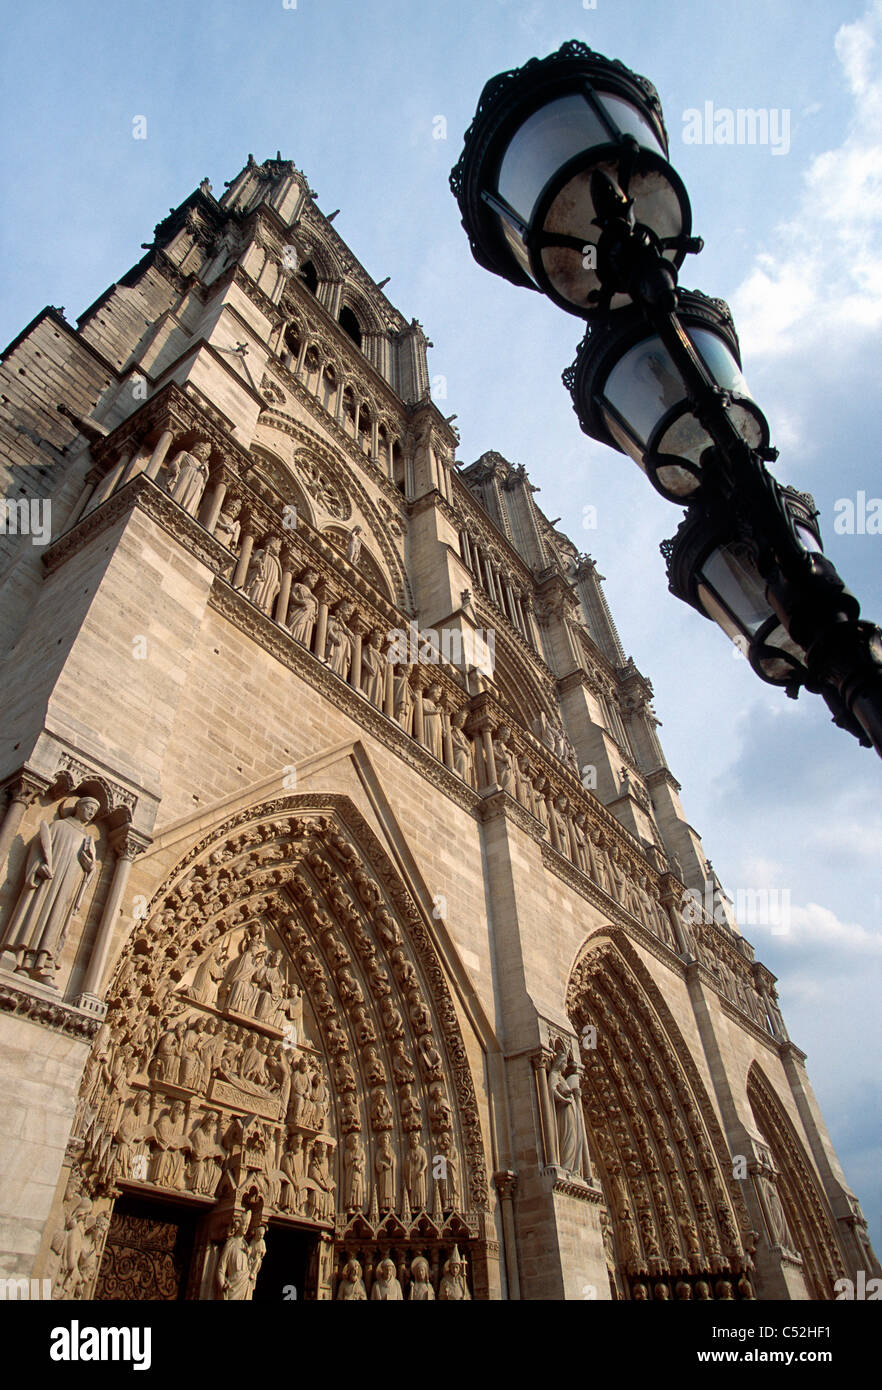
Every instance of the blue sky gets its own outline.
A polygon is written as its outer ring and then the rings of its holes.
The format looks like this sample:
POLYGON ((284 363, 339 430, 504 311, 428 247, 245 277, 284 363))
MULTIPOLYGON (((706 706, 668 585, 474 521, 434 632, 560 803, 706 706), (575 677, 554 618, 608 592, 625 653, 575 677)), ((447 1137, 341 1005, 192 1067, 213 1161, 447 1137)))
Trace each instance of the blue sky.
POLYGON ((670 5, 622 0, 451 0, 445 4, 339 0, 238 0, 182 0, 123 5, 102 0, 46 0, 38 6, 5 6, 2 97, 5 216, 0 234, 0 342, 6 343, 48 302, 64 305, 71 320, 138 259, 155 223, 207 174, 218 194, 252 151, 259 160, 280 150, 307 172, 324 212, 342 209, 334 225, 404 314, 419 317, 434 344, 429 360, 445 413, 457 412, 465 463, 491 447, 528 467, 545 511, 597 560, 626 650, 654 683, 662 741, 687 809, 728 892, 760 887, 791 891, 792 927, 787 937, 746 926, 760 956, 776 972, 790 1034, 808 1054, 810 1074, 847 1174, 862 1201, 877 1250, 882 1244, 878 1135, 882 1078, 878 1025, 882 836, 880 760, 831 725, 823 702, 803 695, 796 703, 758 681, 717 630, 669 595, 657 543, 675 531, 680 512, 656 496, 633 464, 582 436, 559 378, 580 339, 579 324, 543 300, 491 276, 473 263, 446 180, 486 78, 577 37, 651 78, 659 89, 671 139, 671 157, 690 190, 695 228, 707 246, 682 269, 681 282, 730 300, 741 336, 745 375, 771 423, 778 477, 816 495, 828 552, 863 603, 864 616, 882 621, 882 536, 833 533, 836 500, 882 494, 877 443, 882 422, 876 379, 882 335, 882 269, 875 256, 882 225, 882 3, 751 0, 723 9, 695 0, 670 5), (790 150, 683 143, 684 113, 707 103, 790 113, 790 150), (147 117, 147 139, 132 139, 137 116, 147 117), (585 507, 597 508, 597 528, 584 529, 585 507))

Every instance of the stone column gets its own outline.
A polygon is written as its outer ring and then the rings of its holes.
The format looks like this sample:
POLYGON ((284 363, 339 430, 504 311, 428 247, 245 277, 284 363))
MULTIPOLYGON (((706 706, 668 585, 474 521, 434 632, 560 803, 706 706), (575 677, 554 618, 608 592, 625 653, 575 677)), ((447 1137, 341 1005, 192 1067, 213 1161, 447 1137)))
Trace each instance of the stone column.
POLYGON ((111 495, 131 461, 132 453, 130 451, 123 454, 101 481, 92 497, 89 509, 91 511, 98 507, 111 495))
POLYGON ((26 770, 21 770, 8 784, 8 799, 0 830, 0 867, 5 865, 9 848, 18 830, 26 810, 49 786, 48 779, 26 770))
POLYGON ((146 476, 155 480, 164 462, 174 438, 172 430, 167 428, 162 433, 154 448, 145 470, 146 476))
POLYGON ((85 512, 95 492, 100 480, 99 480, 93 467, 86 476, 82 490, 72 510, 64 524, 65 531, 71 529, 85 512))
POLYGON ((559 853, 567 855, 567 847, 562 843, 558 829, 556 809, 554 803, 554 790, 549 784, 546 789, 545 801, 549 834, 552 845, 559 853))
POLYGON ((517 1250, 513 1206, 513 1200, 517 1185, 517 1175, 511 1171, 494 1173, 494 1180, 499 1196, 503 1230, 503 1244, 505 1252, 505 1262, 509 1299, 520 1300, 520 1286, 517 1259, 517 1250))
POLYGON ((148 450, 144 446, 139 446, 132 455, 131 459, 118 485, 120 489, 127 484, 133 478, 143 471, 149 454, 148 450))
POLYGON ((532 595, 525 592, 522 596, 522 603, 526 623, 528 638, 536 651, 541 653, 542 649, 540 636, 535 616, 532 595))
POLYGON ((280 626, 286 627, 295 560, 290 551, 283 551, 281 557, 283 566, 280 590, 276 600, 275 609, 275 620, 280 626))
POLYGON ((357 691, 361 691, 362 687, 361 674, 362 652, 363 638, 366 630, 356 616, 350 627, 353 637, 353 644, 349 678, 350 685, 357 691))
POLYGON ((414 697, 413 714, 413 735, 419 744, 424 746, 424 726, 422 702, 423 687, 421 679, 418 675, 413 692, 414 697))
POLYGON ((444 708, 442 714, 442 731, 443 759, 444 763, 450 770, 454 770, 454 760, 451 731, 450 714, 448 710, 444 708))
POLYGON ((106 967, 112 943, 114 929, 127 884, 133 859, 145 846, 126 826, 110 836, 111 844, 117 856, 114 871, 83 982, 81 991, 77 999, 77 1005, 94 1013, 104 1014, 102 989, 106 967))
POLYGON ((383 708, 384 712, 389 718, 394 720, 394 664, 386 659, 384 691, 383 708))
POLYGON ((544 1155, 544 1163, 557 1165, 559 1161, 557 1138, 557 1129, 550 1095, 548 1087, 547 1060, 544 1053, 540 1052, 531 1058, 539 1110, 540 1124, 544 1155))
POLYGON ((231 581, 233 588, 240 589, 244 585, 247 575, 255 539, 254 533, 251 529, 252 523, 251 517, 243 520, 240 541, 240 550, 236 565, 231 581))
POLYGON ((480 727, 484 760, 485 786, 491 787, 497 785, 497 776, 490 724, 486 719, 480 727))
POLYGON ((501 607, 502 605, 497 587, 497 578, 495 568, 491 560, 487 559, 485 563, 486 581, 486 585, 488 593, 491 599, 501 607))
POLYGON ((228 479, 225 473, 221 471, 211 492, 203 502, 200 512, 199 520, 206 530, 213 534, 228 491, 228 479))
POLYGON ((329 606, 327 588, 321 580, 314 590, 315 595, 318 600, 318 611, 314 634, 314 653, 318 659, 324 661, 326 644, 329 606))

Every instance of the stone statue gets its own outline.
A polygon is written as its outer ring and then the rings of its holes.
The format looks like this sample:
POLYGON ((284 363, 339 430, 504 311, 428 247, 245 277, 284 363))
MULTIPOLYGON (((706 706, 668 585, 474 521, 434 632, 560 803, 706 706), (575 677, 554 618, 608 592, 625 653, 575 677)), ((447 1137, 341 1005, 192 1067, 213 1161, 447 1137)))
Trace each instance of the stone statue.
POLYGON ((227 963, 226 958, 216 959, 212 952, 207 952, 197 968, 188 991, 189 997, 197 1002, 210 1005, 214 1003, 217 997, 218 986, 223 978, 227 963))
POLYGON ((344 1159, 344 1190, 345 1208, 347 1212, 361 1211, 365 1202, 365 1180, 366 1158, 360 1134, 356 1132, 350 1132, 345 1136, 344 1159))
POLYGON ((581 1100, 578 1088, 578 1075, 574 1072, 568 1079, 563 1074, 569 1060, 566 1050, 561 1046, 557 1052, 549 1072, 548 1082, 549 1092, 554 1103, 558 1137, 558 1147, 561 1166, 583 1177, 587 1177, 588 1173, 584 1171, 583 1134, 579 1113, 581 1100), (575 1088, 571 1083, 575 1081, 575 1088))
POLYGON ((28 853, 24 884, 7 929, 4 949, 15 953, 17 973, 29 973, 38 981, 53 984, 69 923, 79 910, 96 865, 95 841, 83 828, 92 822, 100 809, 100 803, 90 796, 78 799, 71 816, 56 819, 53 823, 42 822, 28 853))
POLYGON ((282 967, 283 953, 279 950, 268 953, 265 963, 257 972, 254 979, 257 990, 255 1010, 255 1017, 273 1026, 279 1026, 280 1011, 287 994, 285 971, 282 967))
POLYGON ((330 617, 328 622, 325 658, 332 671, 345 680, 348 676, 352 650, 352 639, 345 622, 351 614, 353 607, 349 602, 342 602, 330 617))
POLYGON ((408 1147, 403 1160, 403 1175, 412 1212, 416 1213, 425 1210, 427 1205, 427 1179, 428 1159, 426 1151, 420 1142, 420 1134, 418 1130, 410 1130, 408 1134, 408 1147))
POLYGON ((288 611, 288 628, 293 638, 307 647, 310 646, 313 628, 318 610, 318 602, 312 591, 318 581, 317 571, 307 569, 298 583, 292 585, 288 611))
POLYGON ((217 1142, 217 1129, 220 1118, 219 1112, 209 1110, 203 1113, 189 1137, 189 1147, 191 1158, 187 1184, 192 1192, 202 1195, 213 1195, 219 1176, 219 1161, 224 1157, 224 1151, 217 1142))
POLYGON ((184 1148, 187 1144, 182 1135, 185 1108, 182 1101, 175 1100, 168 1111, 163 1111, 155 1123, 152 1143, 154 1147, 151 1180, 159 1186, 180 1187, 184 1185, 184 1169, 185 1165, 184 1148))
POLYGON ((266 1246, 264 1238, 266 1230, 265 1224, 258 1224, 248 1243, 249 1274, 248 1279, 249 1287, 247 1297, 249 1301, 253 1296, 254 1290, 266 1250, 266 1246))
POLYGON ((346 556, 347 560, 353 565, 357 565, 360 555, 362 544, 361 534, 362 530, 361 525, 355 525, 349 536, 347 545, 346 556))
POLYGON ((416 1256, 412 1262, 411 1267, 411 1280, 408 1297, 410 1301, 435 1301, 435 1293, 430 1281, 430 1273, 428 1261, 422 1256, 416 1256))
POLYGON ((403 1295, 400 1283, 396 1275, 395 1265, 391 1259, 385 1258, 377 1265, 375 1281, 372 1287, 371 1296, 371 1301, 403 1301, 403 1295))
POLYGON ((241 533, 241 524, 239 519, 241 504, 238 499, 232 498, 221 511, 215 526, 214 537, 228 550, 235 551, 238 545, 241 533))
POLYGON ((794 1248, 794 1244, 791 1236, 782 1204, 775 1183, 764 1174, 759 1177, 759 1182, 769 1224, 772 1245, 777 1247, 794 1248))
POLYGON ((391 1145, 391 1138, 388 1131, 383 1131, 380 1136, 374 1164, 375 1171, 377 1204, 380 1212, 395 1211, 395 1181, 397 1161, 391 1145))
POLYGON ((372 1094, 370 1110, 372 1128, 376 1131, 389 1130, 392 1126, 393 1120, 392 1111, 384 1087, 377 1087, 372 1094))
POLYGON ((85 1222, 91 1211, 91 1204, 84 1195, 66 1214, 64 1228, 56 1233, 52 1242, 52 1251, 60 1257, 56 1277, 56 1289, 59 1297, 70 1300, 77 1297, 81 1281, 79 1269, 80 1259, 85 1243, 85 1222))
POLYGON ((189 450, 181 450, 173 459, 167 468, 166 487, 170 495, 186 512, 195 517, 209 476, 208 460, 211 453, 211 445, 205 442, 198 442, 189 450))
POLYGON ((447 1211, 455 1209, 459 1204, 460 1199, 458 1173, 458 1161, 450 1133, 442 1133, 437 1140, 437 1150, 444 1160, 443 1175, 438 1178, 437 1182, 442 1210, 447 1211))
POLYGON ((429 1111, 431 1126, 435 1132, 452 1130, 453 1118, 451 1109, 446 1097, 445 1089, 443 1083, 439 1081, 433 1083, 429 1089, 430 1098, 429 1111))
POLYGON ((231 1229, 221 1253, 217 1268, 216 1281, 219 1298, 226 1301, 245 1301, 250 1299, 252 1291, 251 1280, 251 1255, 245 1236, 248 1220, 247 1213, 237 1213, 233 1218, 231 1229))
POLYGON ((260 967, 263 953, 263 944, 257 935, 246 934, 239 943, 239 954, 227 968, 222 988, 224 998, 221 1006, 228 1010, 242 1014, 251 1014, 256 1004, 257 990, 255 979, 260 967))
POLYGON ((385 695, 386 662, 381 649, 382 634, 377 630, 372 630, 362 650, 361 688, 369 700, 377 707, 382 709, 385 695))
POLYGON ((451 717, 451 739, 453 752, 454 770, 459 777, 470 787, 474 787, 474 770, 472 741, 465 733, 463 727, 466 721, 468 712, 465 708, 454 713, 451 717))
POLYGON ((466 1281, 464 1264, 455 1244, 452 1254, 445 1263, 443 1267, 438 1296, 438 1301, 467 1301, 471 1298, 466 1281))
POLYGON ((307 1173, 307 1184, 310 1190, 311 1206, 311 1214, 322 1221, 332 1218, 334 1209, 334 1196, 335 1184, 330 1172, 328 1157, 332 1146, 318 1137, 314 1142, 307 1173))
POLYGON ((110 1223, 110 1213, 105 1211, 85 1221, 83 1248, 79 1256, 78 1267, 80 1278, 80 1296, 84 1298, 90 1297, 98 1272, 105 1239, 110 1223))
POLYGON ((439 761, 443 761, 443 720, 441 699, 442 689, 438 683, 431 683, 422 698, 424 745, 439 761))
POLYGON ((497 784, 504 791, 513 794, 513 786, 512 763, 507 741, 510 736, 510 730, 503 726, 492 740, 497 784))
POLYGON ((357 1259, 350 1259, 344 1268, 338 1289, 337 1301, 366 1301, 367 1297, 362 1275, 362 1267, 357 1259))
POLYGON ((262 549, 257 551, 252 557, 244 591, 247 598, 266 613, 270 613, 274 602, 281 586, 282 569, 278 557, 282 543, 277 536, 270 536, 262 549))
POLYGON ((397 665, 394 670, 393 681, 393 700, 394 718, 406 733, 410 734, 412 730, 414 697, 409 678, 410 674, 410 665, 397 665))

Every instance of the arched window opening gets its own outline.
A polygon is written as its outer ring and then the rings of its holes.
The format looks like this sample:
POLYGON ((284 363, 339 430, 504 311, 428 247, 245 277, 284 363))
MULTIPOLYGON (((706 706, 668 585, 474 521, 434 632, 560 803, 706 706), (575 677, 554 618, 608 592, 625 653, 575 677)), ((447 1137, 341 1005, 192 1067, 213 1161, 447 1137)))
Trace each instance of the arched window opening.
POLYGON ((285 365, 291 369, 296 367, 302 343, 299 327, 293 323, 286 328, 284 336, 284 355, 285 365))
POLYGON ((358 321, 354 313, 348 306, 344 306, 340 313, 339 322, 341 327, 358 347, 362 348, 362 331, 358 321))
POLYGON ((346 386, 343 395, 343 420, 344 428, 354 436, 356 432, 356 407, 354 394, 351 387, 346 386))
POLYGON ((403 453, 399 444, 396 442, 393 446, 392 452, 393 470, 393 480, 394 484, 401 492, 406 494, 405 467, 403 453))
POLYGON ((338 385, 336 373, 333 365, 327 363, 322 374, 322 384, 321 397, 324 408, 333 414, 335 408, 338 385))
POLYGON ((304 283, 311 293, 317 294, 318 286, 318 277, 316 269, 312 261, 308 259, 300 268, 300 274, 304 283))
POLYGON ((370 454, 372 428, 372 421, 370 413, 367 407, 363 405, 359 411, 358 430, 358 442, 363 451, 370 454))

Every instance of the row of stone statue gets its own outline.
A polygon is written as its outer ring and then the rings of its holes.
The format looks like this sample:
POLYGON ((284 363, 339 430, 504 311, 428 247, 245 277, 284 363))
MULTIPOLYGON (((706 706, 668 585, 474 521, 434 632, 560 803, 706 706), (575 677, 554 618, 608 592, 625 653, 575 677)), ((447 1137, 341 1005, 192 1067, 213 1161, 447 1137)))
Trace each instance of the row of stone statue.
POLYGON ((339 1301, 438 1301, 471 1301, 468 1285, 466 1262, 455 1246, 443 1265, 436 1292, 429 1260, 423 1255, 417 1255, 410 1260, 409 1268, 403 1258, 397 1263, 387 1255, 379 1260, 366 1277, 361 1261, 354 1257, 348 1258, 339 1275, 336 1297, 339 1301))
MULTIPOLYGON (((239 1189, 245 1181, 255 1186, 268 1206, 322 1220, 334 1216, 337 1182, 332 1170, 336 1140, 321 1130, 327 1121, 327 1101, 314 1099, 316 1091, 310 1078, 308 1090, 292 1097, 287 1125, 252 1116, 245 1120, 209 1106, 191 1118, 186 1102, 178 1098, 156 1109, 156 1097, 141 1089, 124 1104, 114 1127, 100 1109, 84 1128, 94 1176, 105 1181, 135 1180, 206 1196, 216 1196, 228 1186, 239 1189)), ((369 1208, 380 1215, 392 1212, 415 1213, 429 1209, 429 1157, 419 1129, 408 1129, 400 1162, 389 1128, 378 1133, 372 1165, 372 1184, 367 1177, 368 1155, 360 1132, 347 1132, 341 1157, 343 1208, 350 1214, 369 1208)), ((434 1211, 453 1211, 460 1203, 459 1162, 450 1133, 438 1135, 432 1164, 434 1211)), ((311 1078, 306 1056, 301 1056, 293 1076, 311 1078)))
POLYGON ((756 1296, 747 1273, 742 1273, 738 1279, 722 1278, 713 1283, 708 1279, 699 1279, 691 1283, 683 1279, 673 1281, 673 1293, 671 1281, 663 1279, 656 1282, 651 1286, 639 1280, 631 1285, 631 1298, 635 1301, 669 1301, 673 1299, 683 1301, 721 1301, 754 1300, 756 1296))
POLYGON ((243 1025, 232 1025, 212 1016, 190 1015, 161 1033, 146 1073, 153 1081, 182 1087, 203 1095, 214 1078, 279 1096, 279 1117, 289 1116, 289 1100, 294 1111, 289 1117, 295 1122, 320 1130, 328 1112, 329 1100, 327 1084, 320 1068, 310 1070, 306 1056, 302 1054, 295 1062, 290 1044, 274 1040, 243 1025))

